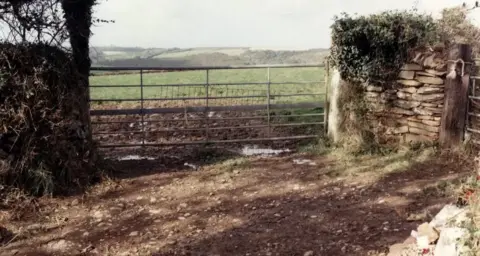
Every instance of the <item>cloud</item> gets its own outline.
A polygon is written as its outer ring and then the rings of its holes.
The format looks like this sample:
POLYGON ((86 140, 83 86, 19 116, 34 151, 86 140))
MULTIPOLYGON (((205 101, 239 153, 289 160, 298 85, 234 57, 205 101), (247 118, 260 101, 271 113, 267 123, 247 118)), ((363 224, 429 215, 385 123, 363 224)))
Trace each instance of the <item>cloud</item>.
MULTIPOLYGON (((95 15, 100 18, 116 20, 115 24, 104 24, 93 29, 94 35, 92 39, 92 45, 109 45, 155 47, 184 47, 239 46, 289 48, 309 48, 328 47, 330 43, 330 27, 334 16, 342 12, 364 14, 372 13, 392 9, 411 9, 415 1, 379 0, 201 0, 109 0, 96 7, 95 15)), ((418 4, 420 11, 431 13, 437 13, 443 8, 457 5, 462 3, 456 0, 420 0, 418 4)), ((479 13, 472 13, 471 17, 480 20, 479 13)))

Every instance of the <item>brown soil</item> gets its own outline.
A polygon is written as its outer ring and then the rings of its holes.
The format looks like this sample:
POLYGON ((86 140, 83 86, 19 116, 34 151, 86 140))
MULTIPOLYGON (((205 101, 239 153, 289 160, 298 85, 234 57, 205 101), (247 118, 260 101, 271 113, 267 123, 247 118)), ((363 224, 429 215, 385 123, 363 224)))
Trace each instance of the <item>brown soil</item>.
POLYGON ((204 113, 171 114, 153 115, 146 115, 143 119, 151 122, 145 122, 145 134, 142 134, 141 117, 138 115, 112 116, 92 117, 93 126, 96 140, 103 144, 139 144, 144 137, 146 143, 176 143, 200 141, 206 140, 206 128, 208 127, 208 137, 209 141, 258 139, 272 137, 282 137, 312 135, 316 135, 322 132, 323 128, 319 125, 312 125, 311 122, 322 122, 323 117, 319 116, 302 117, 302 119, 295 117, 281 117, 271 116, 271 123, 273 126, 269 131, 266 113, 258 112, 217 112, 211 114, 210 120, 206 123, 204 113), (311 123, 305 125, 276 127, 275 125, 280 124, 284 125, 294 123, 311 123))
POLYGON ((465 158, 454 154, 434 155, 424 151, 399 153, 384 157, 375 156, 355 158, 332 154, 321 156, 299 153, 273 157, 232 158, 194 170, 177 161, 178 165, 161 161, 123 161, 115 164, 123 172, 117 181, 104 182, 85 195, 59 199, 39 199, 37 212, 12 220, 13 212, 4 210, 2 214, 3 225, 13 233, 13 238, 5 245, 0 255, 376 255, 386 252, 389 245, 403 241, 417 225, 437 212, 444 204, 453 200, 447 193, 450 184, 471 171, 471 165, 465 158), (316 165, 294 163, 294 159, 311 159, 316 165), (409 221, 409 216, 417 216, 415 221, 409 221))

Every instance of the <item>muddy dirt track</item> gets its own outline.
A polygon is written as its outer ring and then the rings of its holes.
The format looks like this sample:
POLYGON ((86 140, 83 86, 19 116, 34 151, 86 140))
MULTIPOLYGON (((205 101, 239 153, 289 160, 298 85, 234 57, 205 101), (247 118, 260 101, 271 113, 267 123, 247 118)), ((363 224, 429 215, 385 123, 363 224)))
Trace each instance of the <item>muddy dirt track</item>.
MULTIPOLYGON (((196 255, 202 256, 228 255, 280 255, 336 256, 384 255, 390 245, 404 241, 413 229, 436 213, 446 203, 454 201, 449 195, 448 187, 470 172, 471 168, 463 155, 437 155, 427 152, 400 153, 387 156, 369 156, 358 158, 340 158, 334 155, 318 156, 306 154, 292 154, 274 157, 233 158, 201 166, 197 171, 185 166, 171 166, 162 160, 119 161, 116 168, 120 171, 117 182, 103 182, 84 195, 62 198, 43 198, 37 203, 37 214, 11 219, 3 224, 18 237, 0 250, 0 255, 129 255, 147 256, 196 255), (310 159, 314 164, 295 164, 295 159, 310 159)), ((1 218, 9 219, 7 212, 1 218)))
MULTIPOLYGON (((163 144, 193 142, 201 142, 206 140, 213 141, 246 140, 245 142, 227 143, 219 144, 221 148, 237 149, 244 145, 258 145, 279 148, 292 147, 312 140, 313 139, 269 141, 256 141, 264 138, 319 135, 323 133, 323 126, 318 124, 310 124, 324 121, 322 116, 289 117, 290 111, 282 111, 282 117, 271 116, 271 128, 268 127, 268 118, 265 112, 213 112, 205 113, 163 114, 145 115, 143 119, 143 128, 141 115, 105 116, 96 116, 92 117, 95 138, 101 145, 116 144, 141 144, 143 138, 146 144, 163 144), (304 123, 306 125, 290 125, 304 123)), ((127 152, 123 149, 115 148, 114 152, 127 152)), ((153 151, 150 149, 143 149, 144 152, 153 151)), ((173 147, 162 147, 166 149, 173 147)))

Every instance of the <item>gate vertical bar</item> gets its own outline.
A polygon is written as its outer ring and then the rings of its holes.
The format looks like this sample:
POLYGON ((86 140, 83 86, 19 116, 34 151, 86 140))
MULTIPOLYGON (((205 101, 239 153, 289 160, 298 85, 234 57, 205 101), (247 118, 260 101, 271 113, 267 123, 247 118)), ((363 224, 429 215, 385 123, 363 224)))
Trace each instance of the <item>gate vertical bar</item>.
POLYGON ((205 95, 206 101, 205 116, 204 116, 206 128, 205 127, 206 135, 205 133, 206 138, 206 142, 210 141, 209 140, 209 93, 210 95, 209 90, 209 69, 206 69, 206 82, 205 87, 206 93, 205 91, 206 97, 205 95))
POLYGON ((271 84, 270 71, 270 67, 268 67, 267 70, 267 119, 268 127, 267 136, 270 137, 271 135, 271 116, 270 112, 271 98, 271 84))
POLYGON ((476 95, 475 89, 476 85, 476 78, 473 78, 472 86, 473 84, 472 89, 472 96, 475 97, 476 95))
MULTIPOLYGON (((468 129, 471 128, 470 125, 470 121, 471 117, 470 115, 471 103, 472 99, 469 97, 467 101, 466 125, 465 134, 469 133, 468 129)), ((472 80, 471 83, 472 86, 469 91, 469 95, 473 96, 474 98, 475 94, 475 87, 476 83, 475 78, 469 78, 472 80)))
POLYGON ((327 134, 328 132, 328 124, 329 106, 329 100, 328 96, 329 92, 329 63, 328 58, 325 63, 325 85, 324 83, 325 89, 325 99, 324 106, 325 104, 324 111, 324 133, 327 134))
POLYGON ((146 140, 145 130, 144 113, 145 113, 144 108, 144 94, 143 75, 143 69, 140 69, 140 84, 141 110, 141 120, 142 138, 142 145, 145 145, 145 138, 146 140))

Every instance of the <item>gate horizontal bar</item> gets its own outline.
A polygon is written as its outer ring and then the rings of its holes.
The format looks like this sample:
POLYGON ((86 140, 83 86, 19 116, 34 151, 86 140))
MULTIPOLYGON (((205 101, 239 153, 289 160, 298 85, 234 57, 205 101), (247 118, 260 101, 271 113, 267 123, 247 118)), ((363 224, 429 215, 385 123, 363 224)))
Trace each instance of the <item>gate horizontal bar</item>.
MULTIPOLYGON (((131 131, 109 132, 94 132, 93 135, 123 134, 141 134, 145 133, 147 134, 152 133, 175 132, 182 132, 189 131, 187 132, 196 131, 204 131, 208 128, 204 127, 200 127, 198 128, 183 128, 163 129, 147 131, 131 131)), ((219 127, 209 127, 208 130, 219 130, 242 129, 251 129, 271 127, 277 127, 300 126, 324 125, 324 122, 312 122, 308 123, 299 123, 277 124, 265 125, 243 126, 219 127)))
MULTIPOLYGON (((143 120, 144 123, 152 123, 173 122, 182 122, 189 121, 187 122, 205 121, 205 118, 187 118, 187 121, 183 118, 173 119, 150 120, 143 120)), ((212 121, 235 120, 248 120, 263 119, 267 119, 269 116, 248 116, 246 117, 236 117, 214 118, 208 118, 212 121)), ((139 124, 143 121, 139 120, 133 121, 94 121, 90 122, 94 125, 109 124, 128 124, 137 123, 139 124)), ((324 116, 324 113, 319 113, 315 114, 310 114, 288 115, 271 115, 271 119, 278 118, 301 117, 307 117, 324 116)))
MULTIPOLYGON (((231 99, 254 98, 266 98, 268 95, 248 95, 244 96, 238 95, 240 96, 220 96, 198 97, 183 97, 161 98, 144 98, 143 101, 165 101, 169 100, 173 101, 180 100, 195 100, 218 99, 231 99)), ((142 101, 138 98, 133 99, 131 98, 123 98, 121 99, 90 99, 90 102, 123 102, 142 101)), ((285 94, 271 95, 271 97, 283 97, 304 96, 321 96, 326 94, 324 93, 307 93, 305 94, 285 94)))
MULTIPOLYGON (((207 85, 204 83, 196 83, 194 84, 158 84, 152 85, 144 84, 143 87, 199 87, 203 87, 207 85)), ((264 85, 268 82, 239 82, 237 83, 209 83, 209 86, 234 86, 239 85, 237 86, 250 85, 264 85)), ((300 82, 272 82, 269 84, 276 85, 291 85, 320 84, 324 84, 326 81, 304 81, 300 82)), ((90 88, 139 88, 142 86, 138 84, 139 85, 89 85, 90 88)))
POLYGON ((480 117, 480 114, 469 112, 468 115, 471 116, 480 117))
MULTIPOLYGON (((166 108, 138 109, 122 109, 100 110, 90 110, 90 116, 97 116, 128 115, 156 114, 169 113, 195 113, 204 112, 237 111, 245 111, 266 110, 267 105, 241 105, 237 106, 214 106, 206 107, 166 108)), ((322 108, 326 105, 322 102, 317 102, 313 103, 307 103, 285 104, 271 104, 269 109, 284 109, 307 108, 322 108)))
POLYGON ((211 144, 230 143, 255 142, 270 141, 287 140, 312 139, 320 137, 317 135, 302 135, 300 136, 281 137, 263 138, 242 139, 230 140, 221 140, 199 141, 173 142, 167 143, 149 143, 141 144, 143 143, 127 144, 102 144, 98 147, 104 148, 127 147, 139 147, 150 146, 154 147, 169 146, 193 145, 211 144))
POLYGON ((192 70, 214 70, 237 69, 252 69, 275 68, 294 68, 325 67, 325 64, 321 63, 315 64, 298 64, 290 65, 292 64, 285 65, 281 64, 277 65, 260 65, 238 66, 194 66, 164 67, 135 67, 131 66, 121 67, 91 67, 90 70, 93 71, 125 71, 146 70, 144 71, 153 70, 187 71, 192 70))
MULTIPOLYGON (((265 95, 250 95, 246 96, 218 96, 200 97, 183 97, 161 98, 144 98, 143 101, 152 101, 181 100, 195 100, 216 99, 231 99, 252 98, 264 98, 267 96, 265 95)), ((126 99, 90 99, 90 102, 109 102, 116 101, 125 102, 140 101, 142 100, 138 98, 132 99, 124 98, 126 99)))
POLYGON ((478 134, 480 134, 480 130, 469 128, 467 128, 467 131, 478 134))

